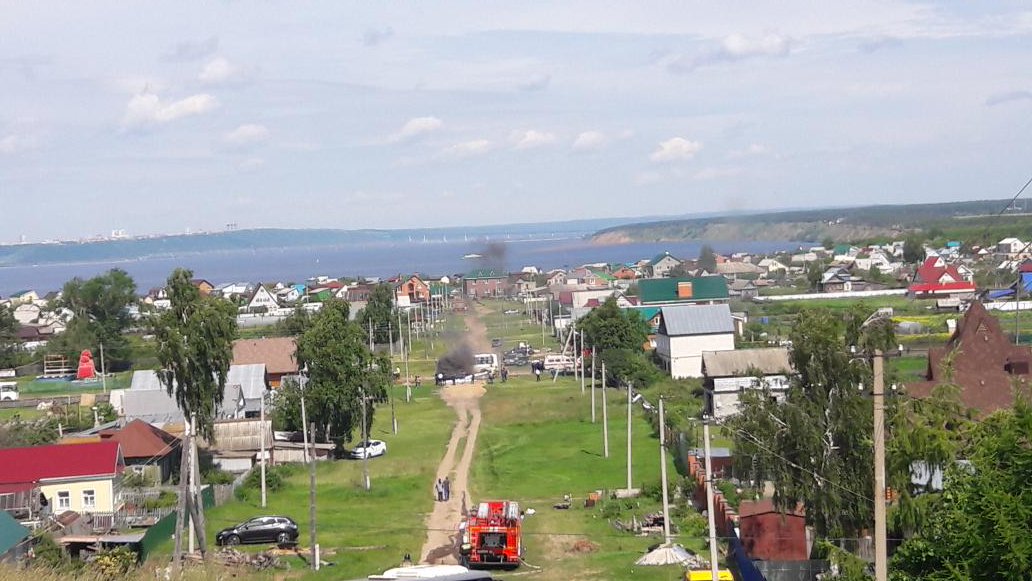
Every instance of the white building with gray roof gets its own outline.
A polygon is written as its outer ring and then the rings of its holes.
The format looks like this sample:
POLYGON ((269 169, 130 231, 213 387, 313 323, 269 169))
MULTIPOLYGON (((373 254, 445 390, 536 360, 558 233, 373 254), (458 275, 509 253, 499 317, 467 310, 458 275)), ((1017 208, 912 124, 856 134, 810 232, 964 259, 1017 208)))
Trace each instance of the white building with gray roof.
POLYGON ((735 349, 735 328, 730 308, 726 303, 713 305, 688 305, 668 306, 661 309, 660 324, 656 339, 656 352, 665 367, 674 379, 697 377, 702 377, 702 352, 707 351, 730 351, 735 349))

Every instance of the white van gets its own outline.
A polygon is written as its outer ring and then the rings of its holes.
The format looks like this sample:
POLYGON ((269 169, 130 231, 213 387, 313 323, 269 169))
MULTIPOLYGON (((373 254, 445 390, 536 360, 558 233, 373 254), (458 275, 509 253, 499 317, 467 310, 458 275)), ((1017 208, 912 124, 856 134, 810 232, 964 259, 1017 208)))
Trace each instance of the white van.
POLYGON ((573 356, 553 354, 545 357, 543 362, 545 370, 551 372, 558 370, 561 373, 572 373, 576 365, 576 360, 573 356))
POLYGON ((15 401, 19 400, 18 386, 17 382, 0 382, 0 401, 15 401))
POLYGON ((494 372, 498 372, 498 358, 497 354, 491 353, 483 353, 474 355, 474 373, 494 372))

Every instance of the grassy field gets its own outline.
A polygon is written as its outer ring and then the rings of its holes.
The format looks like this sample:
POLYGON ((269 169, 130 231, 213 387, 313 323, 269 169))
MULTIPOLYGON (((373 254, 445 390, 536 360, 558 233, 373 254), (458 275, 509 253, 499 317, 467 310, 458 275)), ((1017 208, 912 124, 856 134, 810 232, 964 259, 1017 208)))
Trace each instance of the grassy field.
MULTIPOLYGON (((399 434, 391 434, 389 407, 379 408, 371 437, 386 441, 389 450, 387 455, 369 462, 372 491, 366 492, 362 487, 362 461, 340 461, 320 463, 317 468, 317 526, 319 542, 327 561, 335 564, 317 573, 306 572, 302 578, 323 579, 354 579, 398 565, 405 553, 418 554, 425 538, 424 519, 433 506, 432 485, 436 467, 444 451, 455 415, 426 387, 422 387, 411 403, 397 402, 399 434)), ((306 471, 299 469, 287 477, 281 490, 269 494, 267 508, 261 509, 257 493, 249 503, 235 500, 208 511, 208 530, 212 537, 220 529, 262 514, 287 515, 301 524, 301 544, 308 546, 309 523, 308 512, 309 477, 306 471)), ((289 559, 294 570, 305 567, 300 560, 289 559)), ((158 555, 153 560, 161 561, 166 556, 158 555)))
MULTIPOLYGON (((591 491, 626 487, 626 409, 624 393, 609 389, 610 458, 603 458, 602 415, 599 407, 596 424, 590 422, 590 396, 580 392, 579 383, 570 378, 538 382, 525 378, 492 387, 482 401, 483 421, 471 477, 474 499, 513 499, 538 512, 525 521, 526 560, 541 569, 534 577, 540 579, 679 579, 681 568, 643 568, 632 565, 659 537, 637 537, 615 530, 607 516, 629 521, 632 516, 660 510, 660 503, 654 498, 641 498, 624 507, 620 501, 610 501, 591 509, 583 508, 583 501, 591 491), (552 510, 551 505, 562 500, 564 493, 574 497, 574 508, 563 511, 552 510)), ((658 442, 640 408, 635 405, 632 428, 633 486, 656 489, 660 475, 658 442)), ((687 547, 702 550, 699 539, 682 539, 687 547)), ((668 454, 668 476, 672 482, 678 479, 668 454)))

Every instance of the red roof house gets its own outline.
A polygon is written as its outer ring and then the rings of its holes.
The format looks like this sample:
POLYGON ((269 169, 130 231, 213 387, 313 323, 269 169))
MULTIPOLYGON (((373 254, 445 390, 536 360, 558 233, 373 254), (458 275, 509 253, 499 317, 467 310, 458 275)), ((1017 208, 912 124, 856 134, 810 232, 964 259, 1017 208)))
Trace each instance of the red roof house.
POLYGON ((125 468, 120 443, 111 441, 71 445, 55 445, 0 449, 0 493, 8 493, 36 488, 49 500, 55 513, 67 510, 79 512, 113 512, 121 505, 116 484, 125 468))
POLYGON ((1010 408, 1014 402, 1014 385, 1027 386, 1032 372, 1032 349, 1026 346, 1013 345, 1005 334, 998 320, 987 312, 983 305, 977 301, 972 303, 954 333, 944 346, 929 349, 925 381, 906 384, 906 391, 909 396, 917 398, 929 397, 935 387, 947 381, 948 372, 944 367, 945 361, 951 361, 952 369, 950 382, 960 387, 960 400, 964 406, 977 411, 979 415, 986 415, 1000 409, 1010 408))
POLYGON ((908 293, 915 298, 935 298, 969 296, 973 296, 976 290, 974 283, 962 275, 954 265, 949 265, 940 257, 928 257, 917 270, 912 283, 908 289, 908 293))
POLYGON ((118 430, 102 430, 99 435, 102 441, 119 442, 126 465, 135 472, 143 473, 150 468, 157 483, 168 482, 179 459, 181 442, 179 438, 140 419, 134 419, 118 430))

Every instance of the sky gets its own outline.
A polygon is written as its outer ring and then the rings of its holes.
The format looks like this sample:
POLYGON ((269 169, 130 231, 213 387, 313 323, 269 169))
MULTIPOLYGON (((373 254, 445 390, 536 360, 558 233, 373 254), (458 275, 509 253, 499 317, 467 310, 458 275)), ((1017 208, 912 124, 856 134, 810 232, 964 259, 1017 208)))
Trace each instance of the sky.
POLYGON ((1032 7, 1025 2, 749 1, 386 2, 20 2, 0 1, 0 242, 84 237, 124 229, 129 235, 254 227, 406 228, 851 205, 1006 198, 1032 173, 1032 7))

